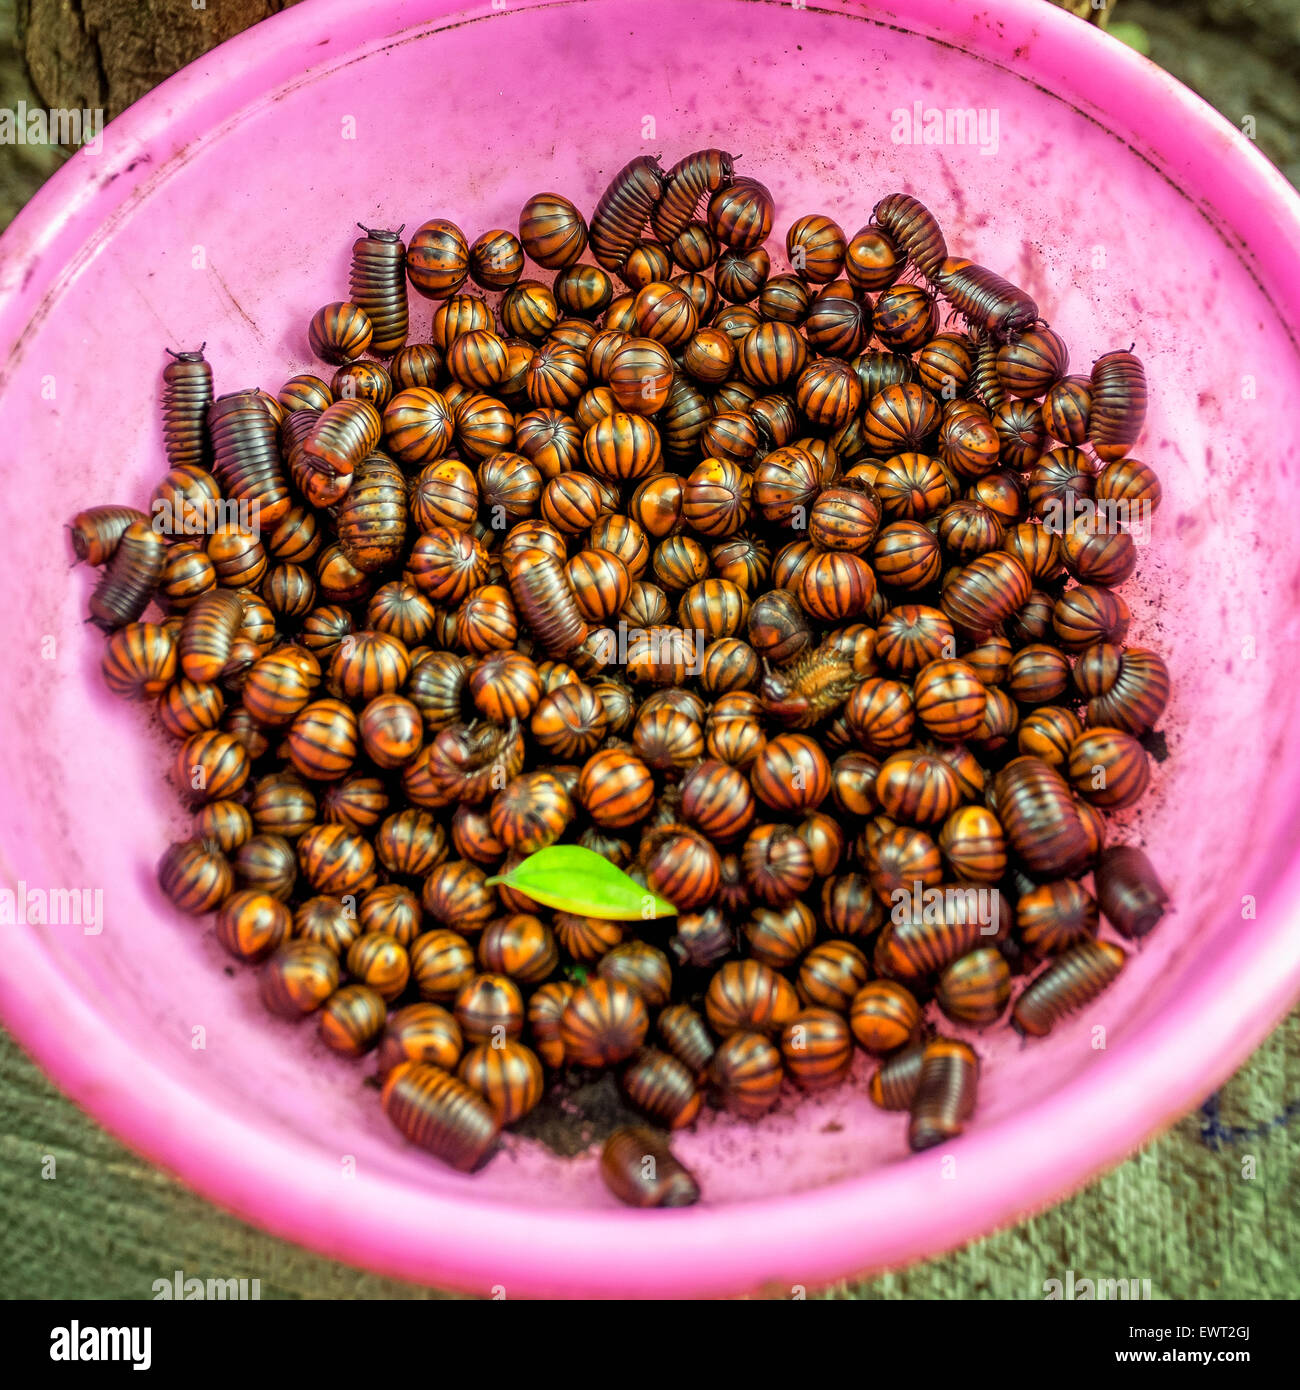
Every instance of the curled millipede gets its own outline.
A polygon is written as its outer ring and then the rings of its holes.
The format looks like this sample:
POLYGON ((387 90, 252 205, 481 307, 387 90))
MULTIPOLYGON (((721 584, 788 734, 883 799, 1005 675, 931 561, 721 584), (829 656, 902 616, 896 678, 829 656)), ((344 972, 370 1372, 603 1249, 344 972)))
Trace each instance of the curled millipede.
POLYGON ((590 222, 589 243, 595 259, 606 271, 620 271, 645 228, 648 220, 663 191, 665 174, 654 156, 638 156, 625 165, 613 178, 598 202, 590 222))
POLYGON ((708 197, 731 182, 734 176, 734 157, 720 149, 705 149, 688 155, 676 163, 666 174, 661 198, 651 213, 651 223, 658 240, 669 245, 697 215, 701 199, 708 197))
POLYGON ((210 364, 204 359, 202 345, 199 350, 176 353, 166 349, 174 359, 164 367, 163 416, 164 446, 170 468, 188 465, 209 467, 211 452, 206 426, 208 409, 213 400, 213 376, 210 364))

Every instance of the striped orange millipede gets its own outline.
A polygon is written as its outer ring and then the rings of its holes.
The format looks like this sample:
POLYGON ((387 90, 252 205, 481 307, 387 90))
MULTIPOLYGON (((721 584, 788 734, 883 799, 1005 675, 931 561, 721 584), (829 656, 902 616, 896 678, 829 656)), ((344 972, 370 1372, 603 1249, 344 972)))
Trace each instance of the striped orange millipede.
POLYGON ((729 1112, 743 1119, 758 1120, 772 1108, 779 1097, 783 1076, 781 1051, 764 1033, 746 1029, 731 1032, 720 1042, 711 1060, 709 1072, 711 1082, 729 1112))
POLYGON ((852 1037, 848 1023, 842 1014, 826 1007, 806 1007, 794 1016, 782 1030, 780 1047, 787 1074, 805 1091, 814 1092, 840 1085, 853 1062, 852 1037))
POLYGON ((405 345, 408 333, 408 313, 405 264, 406 251, 401 239, 402 226, 395 230, 373 229, 357 224, 365 235, 355 241, 352 248, 349 281, 351 298, 369 318, 372 326, 370 350, 380 356, 390 356, 405 345))
POLYGON ((315 942, 300 939, 290 941, 279 947, 261 967, 259 987, 263 1002, 270 1011, 282 1017, 295 1020, 320 1008, 339 986, 340 972, 338 958, 332 950, 315 942))
POLYGON ((674 1208, 692 1205, 699 1199, 700 1191, 697 1181, 672 1153, 668 1146, 655 1130, 639 1126, 626 1126, 615 1131, 606 1141, 601 1153, 600 1170, 603 1181, 614 1196, 627 1205, 642 1208, 674 1208))
POLYGON ((893 245, 905 253, 907 259, 914 264, 925 278, 933 283, 938 279, 940 268, 948 256, 943 233, 932 213, 913 197, 902 193, 889 195, 879 201, 873 209, 873 224, 885 233, 893 245))
POLYGON ((926 1047, 924 1043, 917 1043, 884 1059, 873 1074, 868 1086, 869 1098, 880 1108, 893 1111, 910 1110, 918 1088, 926 1047))
POLYGON ((412 1061, 430 1064, 450 1073, 455 1069, 464 1047, 459 1026, 450 1012, 439 1005, 419 1001, 388 1013, 377 1054, 377 1070, 381 1079, 403 1062, 412 1061))
POLYGON ((586 640, 590 630, 581 615, 572 587, 562 565, 549 552, 529 546, 512 558, 507 570, 507 579, 519 613, 548 653, 557 658, 564 658, 586 640))
POLYGON ((361 1056, 376 1046, 384 1029, 386 1008, 383 998, 373 989, 362 983, 350 983, 337 990, 330 996, 317 1014, 318 1031, 322 1041, 332 1050, 349 1057, 361 1056))
POLYGON ((664 177, 661 197, 651 212, 651 224, 657 238, 665 244, 673 242, 699 214, 701 201, 727 186, 734 179, 734 156, 717 149, 704 149, 687 155, 672 166, 664 177))
POLYGON ((422 1061, 407 1060, 397 1065, 387 1074, 380 1097, 384 1112, 404 1137, 461 1171, 470 1172, 482 1165, 496 1146, 500 1125, 490 1105, 477 1091, 438 1067, 422 1061))
POLYGON ((194 915, 201 915, 214 910, 222 904, 234 888, 234 877, 230 863, 219 850, 201 841, 190 840, 172 844, 160 860, 158 871, 159 882, 163 892, 178 910, 194 915))
POLYGON ((1101 993, 1119 974, 1126 962, 1126 953, 1119 946, 1104 941, 1084 940, 1054 960, 1032 979, 1017 999, 1013 1010, 1012 1023, 1018 1033, 1035 1037, 1046 1036, 1062 1018, 1083 1008, 1101 993))
POLYGON ((144 623, 130 623, 111 634, 106 644, 101 665, 106 685, 115 694, 127 699, 157 699, 167 688, 175 677, 177 665, 177 645, 170 630, 156 624, 144 623))
POLYGON ((645 1047, 628 1063, 621 1078, 622 1089, 629 1102, 651 1120, 670 1130, 681 1128, 692 1123, 699 1113, 703 1099, 691 1070, 675 1056, 652 1047, 645 1047))
POLYGON ((164 447, 170 468, 189 466, 209 467, 211 447, 206 427, 208 410, 213 400, 213 376, 211 366, 203 356, 203 344, 199 350, 176 353, 166 349, 173 360, 164 367, 162 408, 164 447))
POLYGON ((1147 403, 1147 388, 1145 372, 1141 362, 1130 350, 1106 353, 1094 363, 1091 375, 1091 406, 1089 422, 1089 437, 1099 458, 1109 461, 1122 459, 1140 436, 1145 422, 1147 403))
POLYGON ((135 522, 148 520, 145 514, 137 509, 123 506, 105 505, 83 510, 74 517, 68 528, 76 560, 98 567, 111 559, 127 529, 135 522))
POLYGON ((568 1061, 582 1066, 610 1066, 632 1056, 643 1043, 649 1028, 649 1020, 645 1004, 637 991, 623 981, 598 978, 586 982, 577 989, 565 1009, 560 1021, 560 1034, 568 1061))
POLYGON ((181 629, 181 668, 187 680, 201 682, 216 681, 231 658, 231 649, 242 627, 245 611, 234 589, 212 589, 198 597, 185 615, 185 622, 181 629))
POLYGON ((1001 341, 1016 338, 1039 321, 1038 306, 1031 296, 991 270, 960 258, 949 257, 941 263, 935 281, 936 287, 957 313, 962 315, 972 328, 1001 341))
POLYGON ((608 271, 620 272, 642 234, 664 188, 665 175, 657 159, 651 156, 638 156, 625 165, 613 178, 599 199, 589 224, 589 237, 592 253, 598 264, 608 271))
POLYGON ((1009 844, 1031 873, 1042 876, 1068 876, 1081 870, 1089 859, 1088 839, 1067 783, 1059 771, 1037 757, 1023 756, 1013 760, 994 778, 992 807, 1004 829, 1009 844))
POLYGON ((456 1073, 458 1078, 486 1100, 498 1122, 503 1125, 513 1124, 535 1108, 542 1098, 544 1079, 541 1063, 531 1048, 516 1040, 509 1039, 500 1044, 481 1044, 468 1050, 461 1059, 456 1073))
POLYGON ((147 607, 160 582, 166 557, 166 544, 145 518, 131 522, 123 532, 94 589, 89 603, 90 621, 105 632, 111 632, 137 620, 147 607))
POLYGON ((925 1046, 918 1085, 910 1107, 909 1144, 913 1151, 920 1151, 948 1141, 960 1135, 974 1110, 979 1072, 979 1059, 967 1043, 939 1037, 925 1046))

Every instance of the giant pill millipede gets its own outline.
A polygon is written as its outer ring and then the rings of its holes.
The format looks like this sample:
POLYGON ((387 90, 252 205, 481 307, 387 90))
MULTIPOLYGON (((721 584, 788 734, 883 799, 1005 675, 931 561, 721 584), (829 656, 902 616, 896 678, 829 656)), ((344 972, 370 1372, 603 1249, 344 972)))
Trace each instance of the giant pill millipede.
POLYGON ((1170 700, 1171 676, 1157 650, 1129 643, 1128 582, 1161 487, 1152 467, 1130 455, 1146 420, 1147 376, 1130 347, 1070 375, 1070 351, 1028 292, 951 248, 936 216, 911 194, 885 193, 854 235, 821 211, 795 217, 773 274, 774 196, 727 152, 706 148, 669 165, 639 155, 612 176, 590 219, 563 193, 540 190, 519 210, 518 227, 468 234, 446 217, 354 237, 347 293, 302 324, 302 345, 330 369, 292 371, 275 392, 236 380, 218 354, 176 350, 161 371, 162 454, 150 507, 91 505, 68 528, 77 560, 99 568, 89 618, 108 635, 102 672, 114 693, 150 704, 178 745, 173 775, 193 815, 193 832, 161 856, 160 887, 181 913, 216 913, 216 941, 258 971, 262 1001, 284 1020, 313 1016, 329 1050, 376 1059, 383 1111, 406 1139, 467 1173, 490 1161, 502 1131, 595 1071, 614 1071, 623 1105, 649 1123, 616 1130, 598 1164, 610 1192, 634 1206, 684 1206, 702 1194, 666 1141, 717 1108, 754 1124, 784 1101, 848 1085, 901 1112, 914 1151, 955 1141, 978 1108, 981 1033, 1064 1034, 1072 1017, 1108 1024, 1105 992, 1167 910, 1168 895, 1140 847, 1107 844, 1109 816, 1139 801, 1152 776, 1145 744, 1170 700), (546 907, 510 876, 557 844, 592 851, 676 915, 605 914, 576 881, 567 907, 546 907))

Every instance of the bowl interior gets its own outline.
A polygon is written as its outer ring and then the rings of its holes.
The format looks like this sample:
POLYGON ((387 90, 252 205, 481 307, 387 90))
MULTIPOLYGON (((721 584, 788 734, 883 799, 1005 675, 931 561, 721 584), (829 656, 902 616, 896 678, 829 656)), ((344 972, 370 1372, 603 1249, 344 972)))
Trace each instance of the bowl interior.
MULTIPOLYGON (((40 1002, 52 1031, 72 999, 208 1110, 213 1134, 234 1118, 293 1148, 304 1175, 337 1171, 345 1159, 392 1194, 447 1194, 482 1207, 612 1209, 589 1157, 566 1161, 517 1138, 483 1174, 462 1178, 401 1143, 381 1116, 366 1064, 346 1065, 320 1047, 312 1028, 274 1022, 258 1005, 252 973, 230 971, 208 923, 178 918, 155 888, 154 863, 187 822, 168 780, 172 746, 101 686, 99 635, 81 624, 93 575, 69 569, 59 527, 84 504, 143 501, 164 467, 157 405, 164 348, 205 347, 221 393, 315 369, 304 329, 319 304, 345 296, 353 223, 388 226, 447 216, 473 237, 491 227, 513 227, 526 196, 553 187, 590 209, 611 173, 637 152, 678 156, 708 144, 732 150, 776 194, 778 236, 799 214, 822 209, 853 234, 886 191, 917 193, 944 224, 950 247, 1028 287, 1084 372, 1101 352, 1136 343, 1151 382, 1150 422, 1137 454, 1159 469, 1166 496, 1126 594, 1134 613, 1131 639, 1160 649, 1175 674, 1175 696, 1162 725, 1169 747, 1145 804, 1114 831, 1147 845, 1177 908, 1109 993, 1046 1042, 1026 1049, 1005 1029, 979 1039, 986 1064, 975 1131, 1027 1114, 1159 1020, 1177 1016, 1187 984, 1225 944, 1252 930, 1240 900, 1267 897, 1281 869, 1276 848, 1294 814, 1285 775, 1300 737, 1291 664, 1300 591, 1300 530, 1273 524, 1279 498, 1295 473, 1300 361, 1268 289, 1207 208, 1214 189, 1179 186, 1135 139, 1036 82, 1032 59, 1002 61, 1003 37, 965 22, 940 43, 923 31, 948 8, 919 5, 916 31, 861 10, 699 0, 687 10, 658 0, 612 0, 438 15, 436 6, 375 5, 359 16, 327 3, 284 17, 315 42, 297 47, 298 77, 245 93, 236 54, 256 55, 257 35, 232 52, 226 105, 189 108, 177 83, 154 98, 147 159, 124 200, 102 187, 103 226, 60 250, 62 268, 2 368, 8 437, 16 444, 3 572, 5 639, 25 658, 11 666, 0 833, 9 883, 103 889, 103 932, 18 927, 59 983, 40 1002), (925 143, 932 110, 975 112, 974 143, 925 143)), ((852 1084, 820 1099, 793 1097, 755 1129, 712 1118, 676 1141, 716 1208, 861 1178, 907 1162, 902 1120, 873 1110, 863 1093, 864 1066, 852 1084)), ((200 1182, 208 1132, 185 1136, 200 1182)), ((413 338, 426 332, 433 305, 413 299, 413 338)), ((77 156, 87 182, 114 159, 112 128, 101 166, 77 156)), ((432 1250, 439 1236, 414 1220, 411 1241, 432 1250)), ((9 972, 7 998, 25 991, 9 972)))

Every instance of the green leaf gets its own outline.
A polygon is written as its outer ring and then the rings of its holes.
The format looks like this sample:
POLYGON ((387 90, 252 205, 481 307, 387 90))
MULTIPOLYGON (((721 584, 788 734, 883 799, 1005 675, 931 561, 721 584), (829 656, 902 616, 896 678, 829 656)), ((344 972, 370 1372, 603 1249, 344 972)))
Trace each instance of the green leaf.
POLYGON ((578 845, 554 845, 534 853, 506 873, 487 879, 488 885, 505 884, 544 905, 564 911, 608 920, 637 920, 675 916, 678 910, 670 903, 633 879, 601 855, 578 845))

